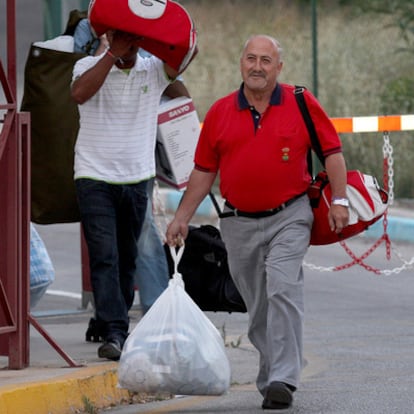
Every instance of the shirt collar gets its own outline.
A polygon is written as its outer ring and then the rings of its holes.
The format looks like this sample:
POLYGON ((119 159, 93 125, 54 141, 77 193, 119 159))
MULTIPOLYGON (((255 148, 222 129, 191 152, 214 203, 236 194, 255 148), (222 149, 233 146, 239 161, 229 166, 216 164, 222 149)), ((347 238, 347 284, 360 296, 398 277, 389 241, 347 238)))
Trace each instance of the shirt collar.
MULTIPOLYGON (((145 58, 138 56, 135 63, 133 67, 129 68, 129 71, 134 71, 138 72, 147 70, 147 66, 145 62, 143 62, 145 58)), ((119 68, 114 64, 111 69, 111 71, 124 71, 124 69, 121 69, 119 68)))
MULTIPOLYGON (((280 105, 281 103, 282 88, 280 84, 278 83, 272 93, 270 100, 270 105, 280 105)), ((247 109, 251 106, 248 102, 243 90, 244 84, 245 83, 242 83, 239 90, 238 95, 238 105, 240 110, 247 109)))

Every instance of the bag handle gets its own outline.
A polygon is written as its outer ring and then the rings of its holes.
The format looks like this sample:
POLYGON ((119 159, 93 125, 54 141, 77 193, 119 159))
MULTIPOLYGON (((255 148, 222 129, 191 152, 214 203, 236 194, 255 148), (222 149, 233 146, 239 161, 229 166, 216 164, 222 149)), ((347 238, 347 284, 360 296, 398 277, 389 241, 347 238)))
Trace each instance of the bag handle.
POLYGON ((180 246, 179 247, 177 251, 176 246, 168 246, 170 247, 170 251, 174 266, 174 272, 173 276, 174 276, 179 274, 178 269, 178 265, 182 257, 184 251, 185 245, 184 241, 183 244, 180 246))

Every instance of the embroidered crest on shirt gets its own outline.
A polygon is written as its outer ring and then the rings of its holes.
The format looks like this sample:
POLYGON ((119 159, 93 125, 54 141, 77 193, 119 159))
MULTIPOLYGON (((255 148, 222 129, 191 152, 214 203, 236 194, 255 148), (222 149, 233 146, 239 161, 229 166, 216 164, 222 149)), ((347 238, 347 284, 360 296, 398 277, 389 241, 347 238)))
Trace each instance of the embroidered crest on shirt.
POLYGON ((289 160, 289 153, 290 149, 289 147, 285 147, 283 148, 282 149, 282 159, 285 163, 286 162, 289 160))

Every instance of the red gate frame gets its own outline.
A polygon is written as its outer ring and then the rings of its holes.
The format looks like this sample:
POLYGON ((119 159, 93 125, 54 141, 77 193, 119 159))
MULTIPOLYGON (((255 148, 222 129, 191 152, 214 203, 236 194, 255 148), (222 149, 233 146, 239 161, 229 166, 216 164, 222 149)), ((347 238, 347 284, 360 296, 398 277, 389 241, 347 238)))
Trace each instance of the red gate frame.
POLYGON ((5 111, 2 128, 0 134, 0 275, 0 353, 9 355, 9 368, 18 369, 28 366, 29 362, 29 323, 27 317, 29 309, 29 232, 30 218, 29 213, 30 191, 30 168, 29 164, 30 144, 30 115, 26 113, 18 113, 16 99, 16 53, 15 0, 7 0, 7 74, 0 60, 0 81, 6 100, 6 104, 0 103, 0 110, 5 111))
POLYGON ((68 355, 61 348, 50 336, 30 313, 30 205, 31 201, 30 192, 30 152, 30 113, 17 112, 16 51, 16 13, 15 0, 6 0, 7 41, 7 74, 0 59, 0 83, 7 103, 0 103, 0 112, 5 112, 4 119, 0 119, 3 126, 0 131, 0 355, 8 356, 8 368, 13 369, 21 369, 29 366, 30 346, 30 333, 29 328, 31 324, 61 356, 72 367, 80 366, 68 355))

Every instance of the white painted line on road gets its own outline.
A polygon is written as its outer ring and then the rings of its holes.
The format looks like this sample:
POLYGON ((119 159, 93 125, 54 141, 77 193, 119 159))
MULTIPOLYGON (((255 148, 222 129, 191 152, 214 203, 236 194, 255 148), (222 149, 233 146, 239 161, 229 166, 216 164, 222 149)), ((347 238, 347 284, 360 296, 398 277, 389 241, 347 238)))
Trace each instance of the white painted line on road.
POLYGON ((76 293, 58 290, 48 290, 47 289, 46 294, 57 296, 60 296, 72 298, 77 299, 82 299, 82 295, 80 293, 76 293))

